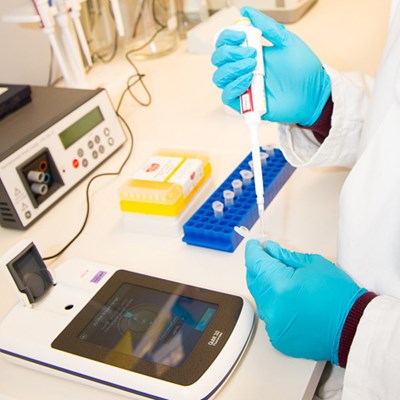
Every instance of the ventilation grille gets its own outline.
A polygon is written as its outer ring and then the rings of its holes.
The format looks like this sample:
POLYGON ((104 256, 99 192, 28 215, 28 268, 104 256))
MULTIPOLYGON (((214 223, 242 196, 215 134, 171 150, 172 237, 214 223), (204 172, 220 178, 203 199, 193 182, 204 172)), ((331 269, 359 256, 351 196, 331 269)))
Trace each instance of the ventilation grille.
POLYGON ((0 202, 0 217, 2 221, 10 223, 15 223, 17 222, 15 218, 15 216, 11 208, 10 208, 8 203, 4 202, 0 202))
POLYGON ((8 228, 21 229, 23 228, 12 202, 7 192, 0 177, 0 225, 8 228))

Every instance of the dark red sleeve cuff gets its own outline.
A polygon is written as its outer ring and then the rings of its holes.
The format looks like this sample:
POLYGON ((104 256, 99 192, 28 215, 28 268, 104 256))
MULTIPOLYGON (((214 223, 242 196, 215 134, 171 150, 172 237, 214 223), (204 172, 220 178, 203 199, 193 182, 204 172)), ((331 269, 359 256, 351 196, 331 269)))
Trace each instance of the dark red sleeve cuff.
POLYGON ((339 366, 345 368, 347 364, 348 355, 359 323, 365 309, 372 299, 373 300, 377 295, 372 292, 366 292, 357 299, 350 310, 346 319, 343 327, 339 344, 338 357, 339 362, 339 366))
POLYGON ((309 126, 297 125, 303 128, 310 129, 320 144, 322 144, 328 135, 331 128, 331 121, 333 109, 333 105, 332 96, 330 95, 319 118, 313 125, 309 126))

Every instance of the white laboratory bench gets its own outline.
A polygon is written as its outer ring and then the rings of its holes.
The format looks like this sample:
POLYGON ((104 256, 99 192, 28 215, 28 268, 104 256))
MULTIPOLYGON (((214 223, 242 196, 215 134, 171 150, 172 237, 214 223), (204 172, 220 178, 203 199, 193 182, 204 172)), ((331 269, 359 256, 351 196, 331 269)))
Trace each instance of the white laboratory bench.
MULTIPOLYGON (((134 151, 119 177, 103 177, 93 183, 90 194, 90 217, 83 234, 59 257, 47 264, 51 270, 64 260, 76 257, 97 261, 168 279, 244 295, 251 299, 245 283, 244 241, 232 254, 188 245, 178 236, 164 236, 127 232, 122 226, 118 192, 123 183, 153 152, 161 148, 193 149, 208 152, 213 170, 212 179, 216 188, 250 151, 250 141, 246 128, 240 119, 225 112, 220 100, 220 92, 211 82, 214 69, 208 55, 196 55, 187 53, 186 42, 182 41, 172 54, 153 60, 135 62, 152 94, 152 104, 144 108, 127 96, 120 111, 132 129, 134 137, 134 151)), ((293 250, 315 252, 335 260, 339 193, 348 170, 335 168, 310 168, 296 171, 265 212, 270 237, 293 250)), ((289 27, 303 38, 320 57, 323 62, 341 70, 362 70, 371 74, 376 71, 386 31, 389 1, 359 0, 318 0, 314 7, 299 21, 289 27)), ((271 347, 263 324, 259 323, 247 352, 217 398, 221 400, 258 399, 281 400, 310 399, 324 365, 308 360, 294 359, 280 354, 271 347)), ((51 255, 63 247, 80 228, 85 214, 85 190, 88 178, 77 187, 25 232, 0 228, 0 254, 21 239, 32 239, 43 256, 51 255)), ((53 400, 120 399, 118 395, 13 365, 0 359, 0 398, 53 400)), ((111 64, 96 66, 88 75, 88 84, 105 86, 116 106, 128 78, 134 72, 121 53, 111 64)), ((4 315, 17 300, 0 277, 0 317, 4 315)), ((127 144, 95 172, 117 171, 129 148, 127 144)), ((260 130, 260 144, 276 143, 276 124, 264 124, 260 130)), ((145 93, 137 86, 132 89, 139 97, 145 93)), ((258 232, 259 226, 257 222, 253 229, 258 232)))

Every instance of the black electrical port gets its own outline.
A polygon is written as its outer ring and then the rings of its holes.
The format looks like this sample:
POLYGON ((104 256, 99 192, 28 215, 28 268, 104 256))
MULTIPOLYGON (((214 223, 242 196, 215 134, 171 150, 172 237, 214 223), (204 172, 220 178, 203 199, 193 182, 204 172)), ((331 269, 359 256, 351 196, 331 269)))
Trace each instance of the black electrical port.
POLYGON ((58 190, 64 183, 51 155, 50 151, 45 147, 19 166, 17 168, 18 173, 30 198, 33 205, 36 208, 58 190))

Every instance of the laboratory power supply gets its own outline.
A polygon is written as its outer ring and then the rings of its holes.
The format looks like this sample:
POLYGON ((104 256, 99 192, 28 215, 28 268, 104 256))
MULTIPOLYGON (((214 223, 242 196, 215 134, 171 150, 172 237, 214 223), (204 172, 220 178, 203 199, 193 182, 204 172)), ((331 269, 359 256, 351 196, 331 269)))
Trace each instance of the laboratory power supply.
POLYGON ((5 228, 25 229, 40 217, 69 191, 124 144, 126 137, 113 106, 105 89, 77 89, 31 86, 31 102, 30 102, 7 116, 0 121, 0 224, 5 228))

